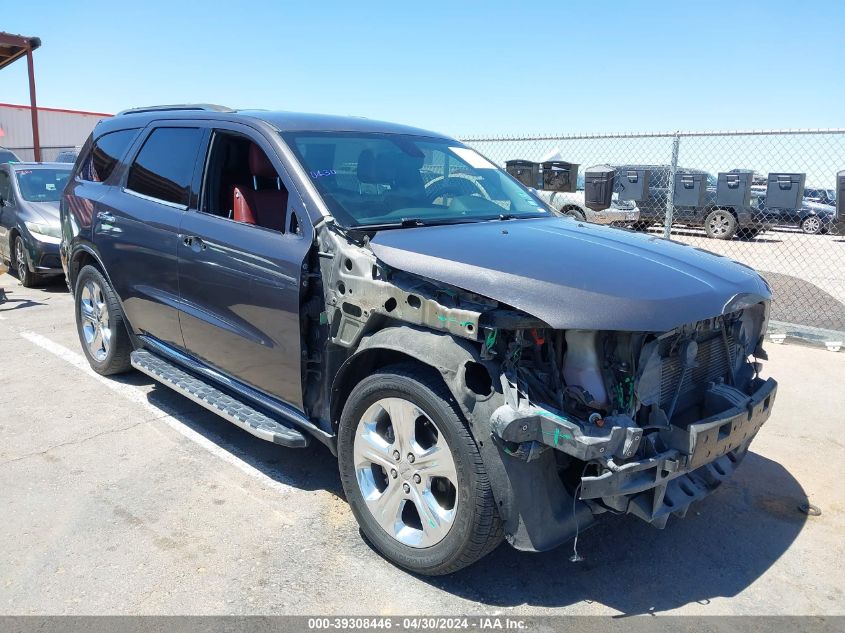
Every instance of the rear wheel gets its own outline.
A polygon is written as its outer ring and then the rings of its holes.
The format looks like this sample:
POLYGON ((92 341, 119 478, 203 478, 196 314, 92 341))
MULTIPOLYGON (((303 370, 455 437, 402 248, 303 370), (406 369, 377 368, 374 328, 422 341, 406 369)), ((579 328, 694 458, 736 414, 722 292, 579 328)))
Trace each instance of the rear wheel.
POLYGON ((27 288, 35 286, 39 280, 39 276, 29 270, 28 261, 26 255, 26 248, 22 236, 18 235, 15 240, 14 260, 13 264, 19 280, 22 285, 27 288))
POLYGON ((646 232, 651 225, 651 223, 645 222, 636 222, 631 225, 631 227, 634 231, 641 232, 646 232))
POLYGON ((417 573, 435 575, 451 573, 471 564, 494 549, 502 540, 502 531, 488 479, 476 444, 445 387, 423 369, 408 364, 385 369, 365 378, 355 387, 344 408, 338 434, 338 453, 341 478, 347 499, 365 537, 383 555, 393 563, 417 573))
POLYGON ((704 227, 707 236, 714 239, 727 240, 731 239, 737 233, 737 219, 730 211, 723 209, 715 209, 709 213, 705 219, 704 227))
POLYGON ((85 266, 80 272, 76 282, 75 299, 77 330, 86 357, 93 370, 102 375, 111 375, 127 371, 131 368, 130 357, 132 347, 116 295, 101 272, 92 266, 85 266))

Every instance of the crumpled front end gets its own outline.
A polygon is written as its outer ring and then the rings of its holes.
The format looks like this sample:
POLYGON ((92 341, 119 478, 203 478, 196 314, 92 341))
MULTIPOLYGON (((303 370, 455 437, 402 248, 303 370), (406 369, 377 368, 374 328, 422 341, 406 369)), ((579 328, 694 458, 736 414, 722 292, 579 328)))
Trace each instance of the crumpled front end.
MULTIPOLYGON (((732 473, 771 410, 777 384, 758 377, 770 297, 766 283, 751 269, 678 244, 661 243, 650 250, 627 232, 576 231, 539 220, 537 226, 514 222, 476 227, 481 234, 506 239, 523 230, 533 238, 563 234, 572 265, 583 266, 586 277, 559 273, 542 261, 519 275, 497 270, 496 248, 462 262, 455 226, 379 232, 373 241, 349 242, 343 231, 329 224, 319 232, 320 287, 309 283, 308 318, 303 345, 309 360, 303 364, 304 402, 312 416, 332 423, 339 419, 343 398, 357 377, 381 363, 416 362, 436 370, 454 397, 478 446, 508 541, 519 550, 543 551, 567 542, 605 512, 630 513, 662 528, 671 514, 680 515, 732 473), (626 250, 630 262, 643 264, 621 281, 593 271, 599 239, 607 251, 626 250), (446 261, 445 250, 456 256, 446 261)), ((530 260, 528 239, 507 260, 530 260)))
POLYGON ((768 303, 759 303, 727 314, 683 326, 666 333, 530 330, 507 331, 495 354, 503 356, 502 388, 506 401, 491 415, 491 432, 510 457, 531 463, 551 450, 559 474, 567 489, 595 515, 605 512, 630 513, 658 527, 664 527, 670 515, 683 516, 692 502, 702 499, 730 476, 747 452, 749 444, 769 416, 778 386, 773 379, 761 380, 755 357, 765 358, 760 344, 768 310, 768 303))

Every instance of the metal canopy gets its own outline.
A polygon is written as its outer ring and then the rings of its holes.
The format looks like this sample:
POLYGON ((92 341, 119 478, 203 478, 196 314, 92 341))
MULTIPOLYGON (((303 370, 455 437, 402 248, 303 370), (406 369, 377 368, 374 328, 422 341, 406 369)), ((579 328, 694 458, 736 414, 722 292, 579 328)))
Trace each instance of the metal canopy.
POLYGON ((34 155, 36 163, 41 161, 41 151, 39 134, 33 59, 32 52, 41 46, 41 40, 36 37, 23 36, 4 32, 0 32, 0 70, 22 57, 26 57, 27 61, 30 96, 30 108, 31 112, 34 155))

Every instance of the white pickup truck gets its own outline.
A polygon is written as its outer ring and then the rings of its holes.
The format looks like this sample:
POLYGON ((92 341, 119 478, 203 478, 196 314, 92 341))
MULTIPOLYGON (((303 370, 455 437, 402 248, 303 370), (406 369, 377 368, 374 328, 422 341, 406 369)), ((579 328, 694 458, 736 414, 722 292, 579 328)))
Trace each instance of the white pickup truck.
POLYGON ((536 190, 536 194, 547 203, 556 211, 583 221, 598 224, 605 224, 628 225, 636 223, 640 217, 640 212, 634 201, 618 200, 617 194, 614 193, 611 208, 599 211, 592 210, 586 206, 583 185, 579 176, 578 189, 574 192, 564 192, 536 190))

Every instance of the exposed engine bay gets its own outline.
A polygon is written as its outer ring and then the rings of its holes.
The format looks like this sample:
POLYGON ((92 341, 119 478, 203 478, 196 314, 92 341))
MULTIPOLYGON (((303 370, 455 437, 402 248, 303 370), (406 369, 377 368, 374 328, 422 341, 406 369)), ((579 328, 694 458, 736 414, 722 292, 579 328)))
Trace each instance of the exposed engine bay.
MULTIPOLYGON (((303 343, 308 355, 305 402, 314 417, 333 418, 331 399, 343 386, 325 379, 342 373, 374 334, 393 326, 392 337, 416 337, 421 329, 450 336, 468 360, 435 359, 431 362, 446 378, 478 441, 489 443, 486 460, 495 446, 510 486, 504 496, 515 519, 508 521, 509 507, 502 508, 510 542, 521 549, 545 549, 569 539, 591 521, 584 518, 606 512, 631 513, 661 528, 671 514, 682 516, 691 502, 704 497, 733 472, 760 426, 768 417, 777 383, 761 380, 759 359, 766 359, 761 344, 768 315, 767 301, 726 305, 723 313, 660 332, 557 329, 511 305, 385 265, 369 248, 368 239, 327 224, 320 232, 312 277, 324 285, 308 288, 302 302, 313 304, 303 328, 303 343), (533 490, 531 478, 542 480, 547 492, 528 501, 520 491, 533 490), (545 503, 563 506, 538 512, 529 505, 545 503)), ((411 343, 393 340, 391 355, 415 349, 411 343)))

